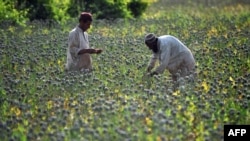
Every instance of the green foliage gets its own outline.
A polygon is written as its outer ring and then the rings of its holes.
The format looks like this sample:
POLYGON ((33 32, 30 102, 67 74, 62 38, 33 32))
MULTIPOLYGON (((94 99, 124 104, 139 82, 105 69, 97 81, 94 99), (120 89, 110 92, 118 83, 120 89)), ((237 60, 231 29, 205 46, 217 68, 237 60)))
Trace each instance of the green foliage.
POLYGON ((24 25, 28 18, 30 21, 37 20, 54 20, 61 23, 65 23, 70 17, 78 16, 80 12, 84 11, 88 11, 93 13, 98 19, 105 19, 128 18, 133 16, 137 17, 141 16, 144 11, 146 10, 147 4, 146 2, 142 2, 137 0, 132 0, 131 2, 127 0, 109 1, 111 0, 100 0, 94 1, 88 0, 84 1, 74 0, 67 0, 63 1, 57 0, 16 0, 18 1, 12 0, 1 0, 0 8, 1 12, 0 11, 1 22, 11 21, 24 25))
MULTIPOLYGON (((97 18, 104 19, 112 19, 121 18, 125 18, 130 16, 126 6, 126 1, 122 0, 114 2, 111 2, 107 1, 96 6, 94 13, 98 12, 97 13, 97 18)), ((91 6, 93 6, 92 4, 91 6)))
POLYGON ((209 6, 222 6, 229 5, 240 4, 238 3, 243 4, 250 4, 250 1, 248 0, 225 0, 221 1, 215 0, 165 0, 164 2, 169 5, 194 5, 198 6, 196 5, 209 6))
POLYGON ((15 1, 16 0, 11 0, 7 1, 3 0, 0 0, 0 23, 8 22, 12 23, 16 23, 22 25, 24 25, 27 19, 27 15, 28 11, 27 9, 19 10, 18 10, 14 7, 15 1))
MULTIPOLYGON (((85 1, 81 0, 70 0, 70 3, 68 7, 67 12, 71 17, 75 17, 79 16, 79 13, 83 11, 86 11, 85 6, 85 1)), ((86 1, 87 3, 87 0, 86 1)))
POLYGON ((68 8, 70 4, 70 0, 62 0, 64 1, 58 0, 53 0, 52 2, 51 0, 49 5, 52 9, 53 14, 54 12, 53 16, 52 20, 53 19, 56 21, 60 22, 62 24, 66 23, 70 18, 70 16, 67 10, 68 10, 68 8))
POLYGON ((52 0, 54 1, 48 0, 28 0, 20 2, 19 8, 21 5, 25 5, 25 8, 28 8, 29 10, 28 18, 32 21, 35 20, 54 20, 59 22, 66 21, 69 17, 67 13, 68 6, 69 4, 69 0, 59 1, 61 0, 52 0))
POLYGON ((71 4, 68 10, 71 16, 77 16, 80 12, 84 11, 88 11, 92 13, 96 16, 97 19, 109 19, 124 18, 137 17, 141 16, 146 9, 148 5, 148 2, 144 2, 140 0, 131 0, 133 1, 125 0, 98 0, 94 1, 90 0, 85 0, 84 3, 82 1, 72 0, 71 4))
POLYGON ((69 0, 59 1, 61 0, 52 0, 54 1, 48 0, 5 0, 0 0, 0 18, 1 18, 0 22, 4 22, 8 21, 24 25, 27 21, 28 20, 32 21, 35 20, 52 20, 65 23, 64 22, 68 20, 70 17, 67 12, 67 11, 69 4, 69 0))
POLYGON ((132 1, 128 3, 128 9, 133 13, 131 14, 135 17, 140 17, 145 11, 148 5, 148 3, 140 0, 132 0, 132 1))
MULTIPOLYGON (((0 0, 0 22, 3 23, 7 22, 10 23, 15 23, 23 25, 29 20, 31 21, 36 20, 53 20, 62 23, 62 24, 69 20, 70 18, 78 16, 80 12, 85 11, 91 12, 98 19, 109 19, 138 17, 142 16, 147 9, 148 5, 153 3, 157 0, 144 1, 146 0, 94 0, 66 0, 62 1, 58 0, 0 0)), ((245 0, 239 0, 241 1, 234 0, 220 1, 220 2, 213 0, 196 0, 192 1, 178 0, 174 1, 170 0, 166 0, 168 1, 163 1, 163 5, 158 8, 165 9, 173 6, 175 7, 180 5, 205 6, 220 6, 232 4, 236 4, 240 3, 249 4, 249 1, 245 0)))
POLYGON ((29 10, 28 18, 32 21, 34 20, 38 20, 53 19, 51 18, 55 15, 54 14, 52 11, 52 7, 51 7, 49 2, 51 1, 49 0, 27 0, 26 3, 26 8, 30 9, 29 10))

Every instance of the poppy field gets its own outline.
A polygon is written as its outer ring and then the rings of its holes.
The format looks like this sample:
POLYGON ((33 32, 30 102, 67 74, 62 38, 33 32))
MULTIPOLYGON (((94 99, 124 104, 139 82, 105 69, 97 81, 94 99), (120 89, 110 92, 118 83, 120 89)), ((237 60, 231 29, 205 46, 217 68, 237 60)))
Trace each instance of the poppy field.
POLYGON ((110 140, 124 141, 220 141, 224 138, 223 128, 224 124, 250 124, 250 29, 250 11, 248 5, 234 5, 221 8, 206 8, 176 7, 148 9, 154 11, 145 14, 142 18, 126 20, 119 19, 111 21, 105 20, 94 20, 88 32, 91 47, 103 49, 102 54, 92 55, 94 69, 91 73, 77 72, 65 73, 64 68, 66 61, 67 40, 69 31, 77 25, 77 19, 72 19, 68 24, 60 25, 54 23, 37 21, 28 23, 26 27, 6 25, 1 25, 0 43, 0 138, 4 141, 56 140, 73 141, 110 140), (173 90, 170 74, 166 71, 162 74, 152 77, 145 77, 146 68, 151 56, 151 51, 144 45, 144 35, 150 32, 154 33, 158 36, 166 34, 170 34, 180 39, 193 52, 196 62, 197 79, 192 83, 189 77, 179 79, 181 85, 177 90, 173 90))

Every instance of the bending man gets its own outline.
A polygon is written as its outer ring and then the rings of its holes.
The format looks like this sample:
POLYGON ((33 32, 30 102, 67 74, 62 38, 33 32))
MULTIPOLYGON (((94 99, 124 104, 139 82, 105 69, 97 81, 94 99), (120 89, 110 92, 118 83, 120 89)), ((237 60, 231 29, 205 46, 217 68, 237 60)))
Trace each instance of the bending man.
POLYGON ((145 36, 145 43, 150 50, 152 50, 153 54, 151 59, 147 68, 147 72, 149 72, 151 76, 158 74, 163 73, 166 68, 170 73, 171 73, 173 81, 177 81, 178 75, 180 75, 180 77, 186 76, 194 72, 195 68, 195 61, 193 56, 191 52, 180 40, 173 36, 169 35, 165 35, 158 37, 157 37, 152 33, 150 33, 145 36), (151 71, 154 67, 157 60, 161 61, 160 62, 160 64, 152 73, 151 71))

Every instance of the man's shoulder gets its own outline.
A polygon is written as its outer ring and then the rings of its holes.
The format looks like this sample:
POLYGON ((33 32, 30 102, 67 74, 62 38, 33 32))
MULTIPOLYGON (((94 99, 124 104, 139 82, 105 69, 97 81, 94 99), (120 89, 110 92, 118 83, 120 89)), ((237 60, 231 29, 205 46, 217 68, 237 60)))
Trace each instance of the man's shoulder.
POLYGON ((157 38, 161 40, 160 41, 166 42, 169 43, 178 41, 178 40, 175 36, 169 35, 164 35, 157 38))
POLYGON ((88 36, 88 34, 85 30, 84 35, 88 36))
POLYGON ((69 33, 73 33, 77 32, 77 27, 76 27, 72 29, 69 33))
POLYGON ((164 35, 157 37, 160 39, 167 39, 176 38, 174 36, 170 35, 164 35))
POLYGON ((74 35, 78 34, 79 30, 78 32, 77 27, 73 28, 69 33, 69 36, 76 36, 74 35))

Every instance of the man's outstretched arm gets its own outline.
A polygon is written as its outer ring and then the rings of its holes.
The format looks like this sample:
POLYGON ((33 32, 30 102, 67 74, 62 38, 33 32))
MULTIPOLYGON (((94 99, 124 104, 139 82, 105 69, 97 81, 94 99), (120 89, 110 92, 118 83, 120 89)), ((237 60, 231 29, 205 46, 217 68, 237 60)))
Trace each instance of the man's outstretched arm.
POLYGON ((101 53, 103 51, 100 49, 83 49, 79 51, 78 54, 78 55, 86 53, 92 54, 96 53, 97 54, 101 53))

